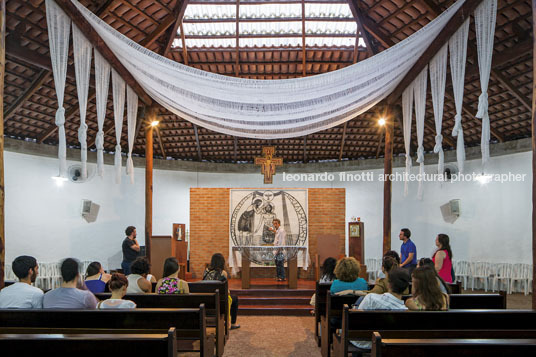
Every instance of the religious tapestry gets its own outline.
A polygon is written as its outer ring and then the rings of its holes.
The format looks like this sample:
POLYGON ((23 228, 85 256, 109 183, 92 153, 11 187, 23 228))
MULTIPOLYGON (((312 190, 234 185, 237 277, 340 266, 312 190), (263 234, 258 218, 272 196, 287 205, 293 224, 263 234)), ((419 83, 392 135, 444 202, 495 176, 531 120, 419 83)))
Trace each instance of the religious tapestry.
POLYGON ((276 251, 274 247, 275 231, 273 224, 273 219, 279 219, 286 234, 285 246, 277 251, 284 251, 287 259, 297 256, 298 260, 298 266, 307 269, 309 261, 308 256, 308 198, 306 189, 284 189, 280 190, 250 189, 230 189, 230 229, 229 241, 230 251, 229 266, 234 269, 241 266, 242 254, 245 254, 254 266, 273 266, 276 251))

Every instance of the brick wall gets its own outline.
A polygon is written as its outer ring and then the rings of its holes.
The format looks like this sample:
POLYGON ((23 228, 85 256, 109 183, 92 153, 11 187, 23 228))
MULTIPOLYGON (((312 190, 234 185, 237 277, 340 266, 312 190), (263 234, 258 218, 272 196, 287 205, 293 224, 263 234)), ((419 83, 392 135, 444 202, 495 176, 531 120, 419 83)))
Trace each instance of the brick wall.
MULTIPOLYGON (((220 252, 227 258, 229 249, 229 208, 230 188, 190 188, 190 269, 198 278, 202 274, 205 264, 209 262, 213 253, 220 252)), ((308 190, 309 246, 311 258, 317 251, 316 236, 323 234, 334 234, 339 236, 338 242, 334 243, 339 245, 341 254, 344 254, 345 230, 345 188, 313 188, 308 190)), ((273 276, 273 269, 259 268, 256 275, 252 271, 252 276, 273 276)), ((307 277, 312 276, 312 268, 307 272, 300 272, 300 277, 307 277)))

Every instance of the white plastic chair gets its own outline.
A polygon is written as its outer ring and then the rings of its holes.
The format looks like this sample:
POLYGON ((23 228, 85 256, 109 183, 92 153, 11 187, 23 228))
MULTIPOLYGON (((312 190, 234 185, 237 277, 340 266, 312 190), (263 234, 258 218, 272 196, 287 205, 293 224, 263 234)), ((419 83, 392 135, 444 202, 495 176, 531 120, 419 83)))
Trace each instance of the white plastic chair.
POLYGON ((487 293, 488 289, 488 285, 491 271, 491 267, 490 263, 484 262, 475 262, 471 264, 471 269, 472 273, 471 278, 471 289, 474 290, 475 284, 475 280, 482 280, 484 287, 484 289, 487 293))
POLYGON ((500 263, 495 265, 493 277, 492 288, 493 291, 501 290, 501 282, 506 283, 506 290, 509 295, 511 292, 510 286, 511 266, 509 263, 500 263))
POLYGON ((512 264, 511 272, 510 285, 510 291, 514 291, 515 284, 516 280, 520 282, 520 289, 522 284, 523 286, 525 295, 528 295, 529 285, 529 281, 532 280, 531 274, 533 270, 529 264, 512 264))
POLYGON ((471 275, 471 267, 469 262, 465 261, 456 261, 454 264, 454 269, 457 282, 458 281, 462 282, 463 288, 467 290, 468 284, 468 280, 471 275))

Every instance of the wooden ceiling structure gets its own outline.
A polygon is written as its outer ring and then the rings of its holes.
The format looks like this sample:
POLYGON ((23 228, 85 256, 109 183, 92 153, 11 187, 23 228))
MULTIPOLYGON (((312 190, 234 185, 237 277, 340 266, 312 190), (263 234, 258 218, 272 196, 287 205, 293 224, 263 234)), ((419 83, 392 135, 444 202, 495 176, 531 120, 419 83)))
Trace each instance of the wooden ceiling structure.
MULTIPOLYGON (((396 44, 424 26, 452 4, 454 0, 347 0, 274 0, 81 0, 83 4, 117 30, 146 47, 178 62, 210 72, 253 79, 280 79, 314 75, 336 70, 366 59, 396 44), (361 38, 367 46, 306 46, 306 21, 348 22, 349 18, 293 18, 279 17, 268 20, 286 22, 302 20, 302 46, 222 47, 187 47, 186 40, 198 38, 215 38, 210 34, 191 34, 183 31, 183 23, 235 22, 237 30, 241 22, 256 23, 267 22, 266 18, 205 19, 183 18, 188 5, 196 4, 218 4, 239 5, 266 4, 308 4, 312 3, 349 4, 357 29, 355 44, 361 38)), ((384 106, 379 105, 341 125, 304 137, 276 140, 262 140, 229 136, 194 125, 162 108, 158 109, 159 124, 154 142, 154 156, 170 159, 218 162, 253 162, 255 157, 261 155, 262 145, 276 146, 276 155, 286 162, 312 162, 383 157, 384 130, 376 124, 384 106)), ((57 103, 51 70, 44 0, 8 0, 7 5, 7 20, 4 130, 7 137, 57 145, 57 130, 54 122, 57 103)), ((492 142, 502 142, 531 136, 532 56, 531 0, 499 0, 492 69, 488 93, 492 142)), ((465 83, 463 124, 466 146, 480 146, 481 121, 475 117, 480 89, 473 19, 471 23, 465 83)), ((73 65, 71 61, 68 71, 65 97, 67 146, 79 148, 78 137, 79 118, 73 65)), ((448 74, 443 123, 444 149, 454 149, 456 140, 451 134, 454 123, 453 88, 448 74)), ((93 151, 97 129, 94 81, 90 88, 87 117, 89 148, 93 151)), ((425 151, 430 152, 434 146, 435 127, 430 92, 428 95, 424 142, 425 151)), ((114 152, 115 143, 111 91, 105 126, 105 151, 114 152)), ((395 121, 393 149, 395 156, 404 152, 400 115, 395 121)), ((134 153, 143 156, 145 152, 145 136, 140 132, 136 137, 134 153)), ((241 34, 237 31, 232 36, 239 44, 239 38, 261 38, 263 34, 241 34)), ((121 146, 126 149, 127 133, 125 121, 121 146)), ((324 36, 343 36, 329 31, 324 36)))

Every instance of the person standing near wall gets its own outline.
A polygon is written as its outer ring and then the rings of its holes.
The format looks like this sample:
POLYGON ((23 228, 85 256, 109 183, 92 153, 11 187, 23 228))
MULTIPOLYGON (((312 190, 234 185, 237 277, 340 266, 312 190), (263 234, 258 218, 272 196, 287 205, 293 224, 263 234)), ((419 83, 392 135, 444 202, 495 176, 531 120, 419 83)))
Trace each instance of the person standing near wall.
POLYGON ((137 234, 135 226, 128 226, 125 231, 126 237, 123 241, 122 246, 123 260, 121 264, 124 275, 128 275, 131 273, 130 266, 133 261, 138 257, 140 250, 140 246, 136 239, 137 234))
MULTIPOLYGON (((273 228, 268 228, 275 233, 274 246, 284 246, 286 243, 286 234, 285 230, 281 227, 281 223, 279 219, 273 219, 273 228)), ((285 272, 284 265, 285 257, 281 248, 276 251, 275 257, 276 273, 278 281, 282 281, 286 280, 285 277, 285 272)))
POLYGON ((404 228, 400 230, 399 239, 403 241, 401 248, 401 262, 400 267, 408 270, 410 276, 413 271, 417 265, 417 250, 415 244, 410 240, 411 232, 408 228, 404 228))

